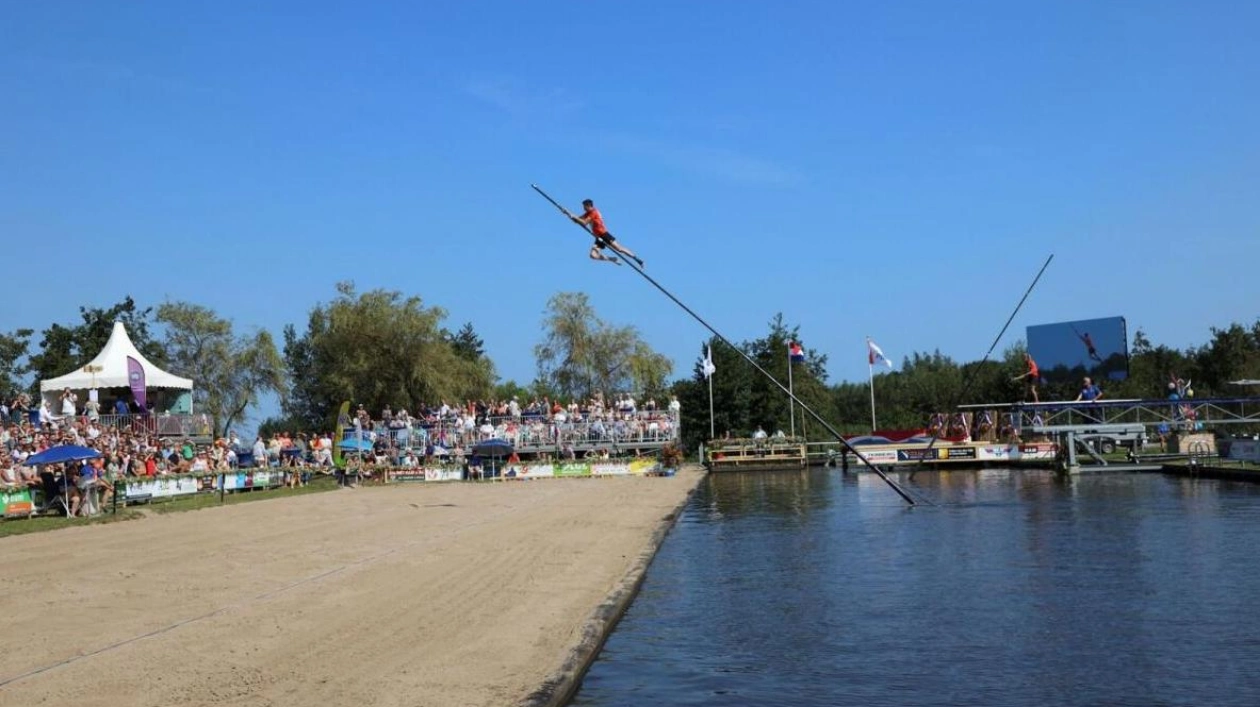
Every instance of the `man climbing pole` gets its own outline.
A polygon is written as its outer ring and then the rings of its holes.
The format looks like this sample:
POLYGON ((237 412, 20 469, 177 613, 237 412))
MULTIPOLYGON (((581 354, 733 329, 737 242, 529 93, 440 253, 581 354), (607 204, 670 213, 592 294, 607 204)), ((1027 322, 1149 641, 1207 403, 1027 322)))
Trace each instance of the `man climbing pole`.
POLYGON ((634 259, 641 268, 645 262, 627 248, 619 244, 614 237, 607 229, 603 221, 602 216, 591 199, 587 199, 582 202, 585 212, 580 216, 569 214, 570 218, 575 222, 589 229, 595 240, 589 254, 591 259, 608 261, 619 264, 617 258, 604 255, 601 251, 608 248, 626 257, 634 259))

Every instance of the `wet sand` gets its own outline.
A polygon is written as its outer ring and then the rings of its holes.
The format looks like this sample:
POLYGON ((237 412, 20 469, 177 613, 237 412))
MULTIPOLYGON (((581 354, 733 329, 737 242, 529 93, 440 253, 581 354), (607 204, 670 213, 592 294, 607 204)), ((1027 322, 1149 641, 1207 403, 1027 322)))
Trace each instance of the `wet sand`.
POLYGON ((687 469, 674 478, 616 478, 471 484, 421 484, 344 490, 0 539, 0 624, 6 649, 0 652, 0 705, 347 705, 510 705, 522 702, 574 666, 574 648, 591 639, 591 620, 653 550, 654 536, 697 483, 701 472, 687 469))

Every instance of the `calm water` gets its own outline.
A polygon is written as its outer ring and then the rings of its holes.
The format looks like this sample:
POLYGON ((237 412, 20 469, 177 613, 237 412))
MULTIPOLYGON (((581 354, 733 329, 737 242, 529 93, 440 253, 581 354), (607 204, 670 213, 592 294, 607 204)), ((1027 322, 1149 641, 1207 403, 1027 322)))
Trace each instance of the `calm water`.
POLYGON ((574 705, 1036 705, 1260 705, 1260 486, 1120 473, 1059 480, 1048 470, 917 473, 913 485, 942 506, 908 509, 876 476, 821 471, 713 475, 704 483, 655 560, 642 592, 589 674, 574 705))

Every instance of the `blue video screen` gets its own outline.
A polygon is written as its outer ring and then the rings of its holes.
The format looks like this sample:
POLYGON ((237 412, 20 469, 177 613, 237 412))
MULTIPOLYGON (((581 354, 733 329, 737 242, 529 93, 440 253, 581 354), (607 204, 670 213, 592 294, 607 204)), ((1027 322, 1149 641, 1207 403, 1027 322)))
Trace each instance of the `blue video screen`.
POLYGON ((1046 383, 1079 383, 1082 378, 1088 376, 1098 381, 1117 381, 1127 379, 1129 370, 1129 353, 1126 320, 1122 317, 1102 318, 1029 326, 1027 330, 1027 349, 1038 365, 1041 378, 1046 383))

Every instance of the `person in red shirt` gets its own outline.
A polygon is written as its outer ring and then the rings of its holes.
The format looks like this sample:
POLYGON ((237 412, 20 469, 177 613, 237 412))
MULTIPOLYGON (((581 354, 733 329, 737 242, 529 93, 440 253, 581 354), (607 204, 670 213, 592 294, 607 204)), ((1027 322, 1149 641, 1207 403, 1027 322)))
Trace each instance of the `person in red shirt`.
POLYGON ((1026 373, 1015 378, 1015 380, 1027 379, 1027 387, 1035 402, 1039 402, 1037 386, 1039 381, 1039 368, 1035 361, 1030 354, 1026 353, 1025 357, 1027 368, 1026 373))
POLYGON ((590 259, 619 263, 616 257, 606 256, 600 251, 610 248, 628 258, 634 259, 641 268, 645 262, 627 248, 618 243, 615 238, 607 229, 603 221, 602 216, 591 199, 587 199, 582 202, 584 209, 582 216, 569 215, 575 222, 589 229, 595 239, 590 251, 590 259))

